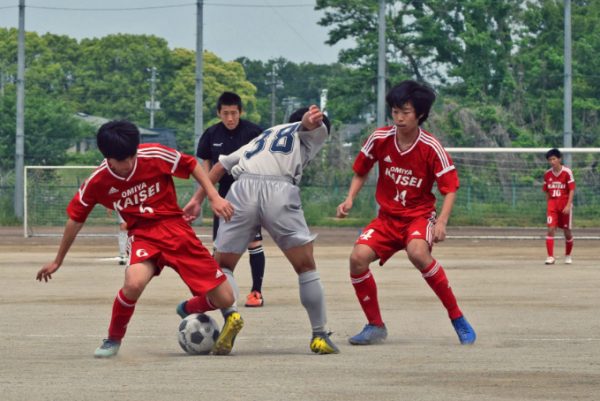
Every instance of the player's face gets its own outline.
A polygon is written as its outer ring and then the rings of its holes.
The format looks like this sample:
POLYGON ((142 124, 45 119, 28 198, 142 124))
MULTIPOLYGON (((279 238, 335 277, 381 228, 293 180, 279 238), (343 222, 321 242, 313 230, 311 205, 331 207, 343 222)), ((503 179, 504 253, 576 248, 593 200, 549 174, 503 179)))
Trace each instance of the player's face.
POLYGON ((561 159, 555 156, 552 156, 548 158, 548 162, 551 167, 555 170, 559 170, 561 166, 561 159))
POLYGON ((110 169, 116 174, 121 177, 128 177, 131 172, 135 166, 136 158, 135 155, 127 158, 123 160, 119 160, 112 158, 108 158, 107 161, 110 169))
POLYGON ((222 105, 220 111, 218 111, 218 115, 221 120, 228 130, 234 130, 239 125, 241 113, 237 105, 222 105))
POLYGON ((405 134, 409 134, 413 133, 418 130, 419 123, 418 122, 418 117, 414 108, 412 104, 407 103, 399 107, 392 107, 391 112, 393 120, 399 132, 405 134))

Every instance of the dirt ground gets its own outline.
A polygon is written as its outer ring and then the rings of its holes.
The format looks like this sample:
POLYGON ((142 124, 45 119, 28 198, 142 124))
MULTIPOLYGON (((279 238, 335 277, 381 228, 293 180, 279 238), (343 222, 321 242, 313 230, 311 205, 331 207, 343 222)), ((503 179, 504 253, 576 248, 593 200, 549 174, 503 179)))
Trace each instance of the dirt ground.
MULTIPOLYGON (((553 267, 544 266, 545 246, 542 239, 462 239, 462 235, 471 230, 449 230, 456 237, 436 246, 433 254, 445 268, 460 305, 479 335, 474 346, 461 346, 439 301, 401 251, 382 268, 372 266, 378 285, 380 301, 390 337, 383 345, 353 347, 346 341, 366 324, 349 280, 347 261, 357 229, 313 229, 320 234, 315 246, 315 254, 327 298, 329 327, 342 352, 337 355, 316 356, 309 351, 310 329, 306 314, 299 301, 297 277, 278 249, 266 238, 265 247, 267 262, 264 286, 265 307, 240 309, 246 323, 230 356, 188 356, 179 348, 176 335, 179 320, 174 307, 189 295, 186 288, 170 268, 150 284, 138 304, 119 355, 111 360, 95 360, 91 354, 105 336, 113 300, 123 281, 123 269, 116 262, 117 238, 78 238, 66 261, 49 284, 34 281, 37 270, 54 256, 60 238, 23 238, 20 230, 0 228, 0 400, 7 400, 258 400, 480 400, 600 400, 600 255, 599 240, 576 239, 572 265, 565 265, 561 256, 553 267)), ((246 255, 235 272, 243 297, 251 284, 246 255)), ((556 242, 557 255, 561 255, 565 241, 556 242)), ((211 313, 221 323, 219 313, 211 313)))

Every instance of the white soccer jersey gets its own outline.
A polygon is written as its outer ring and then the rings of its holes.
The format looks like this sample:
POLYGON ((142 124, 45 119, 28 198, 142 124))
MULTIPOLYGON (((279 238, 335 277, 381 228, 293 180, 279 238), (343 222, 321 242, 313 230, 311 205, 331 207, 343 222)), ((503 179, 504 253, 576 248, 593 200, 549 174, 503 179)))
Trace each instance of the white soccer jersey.
POLYGON ((295 185, 299 184, 303 169, 322 147, 327 137, 327 130, 324 124, 314 130, 310 131, 300 131, 301 123, 283 124, 267 129, 261 135, 231 154, 219 156, 219 160, 226 170, 232 174, 235 179, 244 173, 268 176, 278 176, 290 178, 295 185))

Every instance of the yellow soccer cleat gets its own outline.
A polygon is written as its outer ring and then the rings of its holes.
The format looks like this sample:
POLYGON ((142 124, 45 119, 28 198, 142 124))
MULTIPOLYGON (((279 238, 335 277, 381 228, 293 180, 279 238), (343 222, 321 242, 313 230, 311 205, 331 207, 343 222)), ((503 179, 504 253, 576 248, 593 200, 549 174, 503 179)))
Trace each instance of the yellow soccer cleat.
POLYGON ((219 336, 216 341, 212 349, 212 353, 215 355, 227 355, 231 352, 236 337, 243 327, 244 322, 241 316, 238 312, 232 312, 225 318, 225 322, 219 336))
POLYGON ((330 333, 322 332, 315 332, 311 341, 310 347, 311 351, 317 354, 336 354, 340 352, 337 346, 333 343, 329 337, 330 333))

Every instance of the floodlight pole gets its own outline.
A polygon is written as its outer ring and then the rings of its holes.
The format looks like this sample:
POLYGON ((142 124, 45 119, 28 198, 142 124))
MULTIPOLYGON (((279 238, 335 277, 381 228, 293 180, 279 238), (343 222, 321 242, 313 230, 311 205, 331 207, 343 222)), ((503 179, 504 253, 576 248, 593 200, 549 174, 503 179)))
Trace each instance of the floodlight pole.
POLYGON ((385 35, 386 31, 385 10, 386 4, 385 0, 379 0, 378 33, 378 60, 377 83, 377 120, 376 118, 377 127, 381 127, 385 125, 385 86, 386 54, 385 35))
POLYGON ((204 0, 197 0, 196 40, 196 48, 195 91, 195 109, 194 132, 195 136, 194 147, 194 153, 196 153, 198 144, 203 131, 203 6, 204 0))
MULTIPOLYGON (((573 132, 572 123, 572 57, 571 34, 571 0, 564 0, 564 110, 563 143, 565 148, 572 148, 572 136, 573 132)), ((563 158, 564 164, 572 168, 572 153, 564 153, 563 158)))
POLYGON ((18 61, 17 78, 16 84, 17 88, 16 111, 16 131, 15 154, 15 179, 14 210, 15 216, 19 219, 23 217, 24 183, 23 177, 24 175, 24 110, 25 90, 24 91, 25 72, 25 0, 19 0, 19 16, 18 39, 18 50, 17 57, 18 61))

